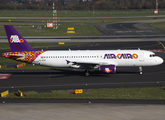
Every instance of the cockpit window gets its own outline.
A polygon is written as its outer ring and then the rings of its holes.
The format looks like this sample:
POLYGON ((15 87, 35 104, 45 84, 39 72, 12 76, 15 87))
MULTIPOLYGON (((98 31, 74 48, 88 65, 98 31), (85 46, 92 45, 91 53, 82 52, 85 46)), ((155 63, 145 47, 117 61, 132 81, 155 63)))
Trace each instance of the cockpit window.
POLYGON ((150 54, 150 57, 155 57, 157 55, 153 54, 150 54))

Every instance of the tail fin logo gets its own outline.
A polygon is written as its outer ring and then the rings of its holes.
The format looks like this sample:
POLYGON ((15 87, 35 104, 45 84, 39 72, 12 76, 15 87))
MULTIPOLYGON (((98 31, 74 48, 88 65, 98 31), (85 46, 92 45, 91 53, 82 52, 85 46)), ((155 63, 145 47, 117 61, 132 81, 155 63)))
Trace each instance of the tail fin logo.
POLYGON ((19 39, 18 35, 11 35, 10 39, 10 43, 23 43, 25 41, 23 39, 19 39))

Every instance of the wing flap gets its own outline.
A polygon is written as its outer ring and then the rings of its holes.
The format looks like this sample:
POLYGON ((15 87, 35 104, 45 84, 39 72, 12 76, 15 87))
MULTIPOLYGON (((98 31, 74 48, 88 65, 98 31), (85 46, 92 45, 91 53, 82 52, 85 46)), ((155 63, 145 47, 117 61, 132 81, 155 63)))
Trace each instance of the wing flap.
POLYGON ((71 63, 74 65, 94 65, 92 66, 97 65, 108 65, 111 64, 105 61, 104 62, 98 61, 94 62, 96 61, 70 61, 66 60, 68 64, 71 63))
POLYGON ((73 64, 78 65, 99 65, 99 62, 87 62, 83 61, 80 61, 76 62, 72 62, 73 64))

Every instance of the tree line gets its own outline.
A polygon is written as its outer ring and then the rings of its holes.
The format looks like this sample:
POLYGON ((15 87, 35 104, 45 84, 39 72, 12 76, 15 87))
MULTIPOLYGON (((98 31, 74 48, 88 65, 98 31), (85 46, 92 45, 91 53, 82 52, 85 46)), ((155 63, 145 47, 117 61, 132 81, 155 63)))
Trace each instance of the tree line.
MULTIPOLYGON (((137 9, 155 9, 156 7, 156 0, 88 0, 85 2, 84 2, 81 0, 39 0, 41 1, 37 0, 0 0, 0 9, 3 10, 52 10, 52 6, 53 2, 55 2, 56 8, 59 10, 120 10, 137 9)), ((159 9, 164 9, 165 4, 165 0, 158 0, 159 5, 159 9)))

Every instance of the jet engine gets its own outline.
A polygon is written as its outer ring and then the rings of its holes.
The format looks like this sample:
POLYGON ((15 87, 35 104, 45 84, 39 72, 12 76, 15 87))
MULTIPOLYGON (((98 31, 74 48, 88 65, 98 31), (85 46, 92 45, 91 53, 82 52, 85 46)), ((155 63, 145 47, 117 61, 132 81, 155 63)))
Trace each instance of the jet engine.
POLYGON ((110 74, 114 74, 116 71, 116 66, 114 65, 101 65, 100 67, 100 71, 104 73, 110 74))

